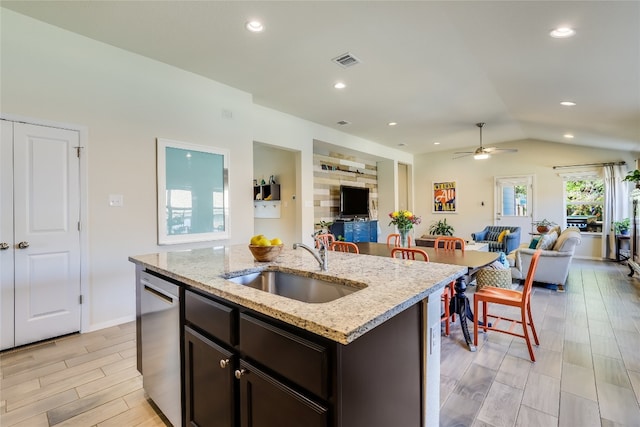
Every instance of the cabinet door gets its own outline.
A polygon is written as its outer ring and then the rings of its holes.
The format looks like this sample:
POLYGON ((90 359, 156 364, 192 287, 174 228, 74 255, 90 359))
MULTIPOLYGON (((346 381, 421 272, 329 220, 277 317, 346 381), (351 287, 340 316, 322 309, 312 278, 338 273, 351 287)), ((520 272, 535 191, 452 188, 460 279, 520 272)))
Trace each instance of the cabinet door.
POLYGON ((377 242, 378 240, 378 235, 377 231, 378 225, 378 221, 370 221, 369 224, 370 224, 369 233, 370 233, 369 237, 369 241, 373 242, 377 242))
POLYGON ((234 371, 236 364, 235 356, 231 353, 190 328, 185 326, 185 401, 186 425, 190 426, 211 427, 233 427, 235 422, 237 410, 235 404, 237 400, 237 394, 234 377, 234 371))
POLYGON ((243 360, 241 360, 238 375, 240 379, 240 393, 241 427, 327 427, 329 422, 328 409, 320 405, 276 380, 243 360))
POLYGON ((355 242, 369 242, 369 222, 359 222, 354 224, 353 229, 354 227, 353 240, 355 242))

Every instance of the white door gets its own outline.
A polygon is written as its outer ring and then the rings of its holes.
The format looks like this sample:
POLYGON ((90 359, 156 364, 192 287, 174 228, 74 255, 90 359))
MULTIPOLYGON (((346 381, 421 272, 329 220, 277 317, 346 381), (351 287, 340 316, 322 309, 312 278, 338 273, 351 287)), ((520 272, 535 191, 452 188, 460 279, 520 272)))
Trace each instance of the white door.
POLYGON ((13 205, 14 212, 12 245, 14 260, 14 312, 15 346, 78 331, 81 325, 80 294, 80 239, 79 160, 77 153, 79 134, 75 131, 18 123, 13 123, 13 205))
POLYGON ((494 225, 511 226, 519 226, 521 230, 520 234, 522 243, 531 239, 529 233, 532 229, 532 221, 534 208, 533 191, 533 175, 523 176, 495 177, 495 218, 494 225))
POLYGON ((13 242, 13 124, 0 119, 0 252, 0 350, 14 347, 14 264, 13 257, 14 253, 13 242))

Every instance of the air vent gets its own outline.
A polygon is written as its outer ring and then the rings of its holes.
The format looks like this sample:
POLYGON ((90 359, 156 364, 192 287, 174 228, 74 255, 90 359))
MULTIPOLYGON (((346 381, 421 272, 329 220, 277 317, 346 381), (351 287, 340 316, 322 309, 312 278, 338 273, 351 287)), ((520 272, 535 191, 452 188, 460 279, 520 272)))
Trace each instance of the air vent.
POLYGON ((350 53, 346 53, 332 59, 332 61, 345 68, 346 68, 350 67, 359 63, 361 63, 361 61, 350 53))
POLYGON ((338 121, 337 124, 342 126, 350 124, 350 122, 342 120, 340 121, 338 121))

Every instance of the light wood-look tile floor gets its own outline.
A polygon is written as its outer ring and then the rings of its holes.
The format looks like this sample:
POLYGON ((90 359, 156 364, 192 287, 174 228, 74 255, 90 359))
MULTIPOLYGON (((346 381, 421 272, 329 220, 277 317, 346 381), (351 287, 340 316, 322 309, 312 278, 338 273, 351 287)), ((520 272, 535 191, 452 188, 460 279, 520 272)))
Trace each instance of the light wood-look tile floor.
MULTIPOLYGON (((565 294, 536 287, 532 299, 534 318, 542 344, 534 349, 538 362, 531 363, 523 340, 493 332, 481 334, 478 351, 473 354, 467 350, 458 324, 453 324, 451 336, 442 338, 441 387, 441 426, 504 427, 640 426, 640 280, 626 277, 628 269, 620 264, 574 260, 565 294)), ((0 426, 168 426, 147 400, 140 377, 135 368, 135 324, 130 323, 82 335, 75 335, 0 354, 0 426)))
POLYGON ((532 310, 541 345, 533 348, 537 361, 531 364, 524 340, 496 332, 480 333, 477 353, 467 352, 459 325, 452 326, 452 335, 442 338, 440 427, 466 426, 479 427, 544 427, 548 426, 571 427, 612 426, 640 427, 640 279, 626 277, 630 269, 618 263, 573 260, 565 293, 560 293, 535 286, 532 297, 532 310))

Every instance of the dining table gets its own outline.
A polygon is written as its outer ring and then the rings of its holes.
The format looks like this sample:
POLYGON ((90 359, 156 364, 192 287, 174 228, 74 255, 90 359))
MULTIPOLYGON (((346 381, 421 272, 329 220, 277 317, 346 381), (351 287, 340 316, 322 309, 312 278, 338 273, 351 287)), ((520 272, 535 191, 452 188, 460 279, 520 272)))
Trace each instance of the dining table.
MULTIPOLYGON (((457 279, 454 287, 455 291, 455 295, 450 302, 450 313, 459 315, 461 328, 467 345, 470 351, 474 352, 476 349, 470 334, 467 323, 467 319, 473 322, 474 317, 469 300, 465 293, 467 283, 471 282, 476 272, 497 260, 499 256, 499 252, 464 251, 459 249, 453 250, 446 250, 420 246, 416 249, 420 249, 427 253, 430 262, 449 264, 467 267, 467 274, 457 279)), ((358 242, 357 244, 360 254, 388 257, 391 256, 391 250, 394 248, 384 243, 370 242, 358 242)))

